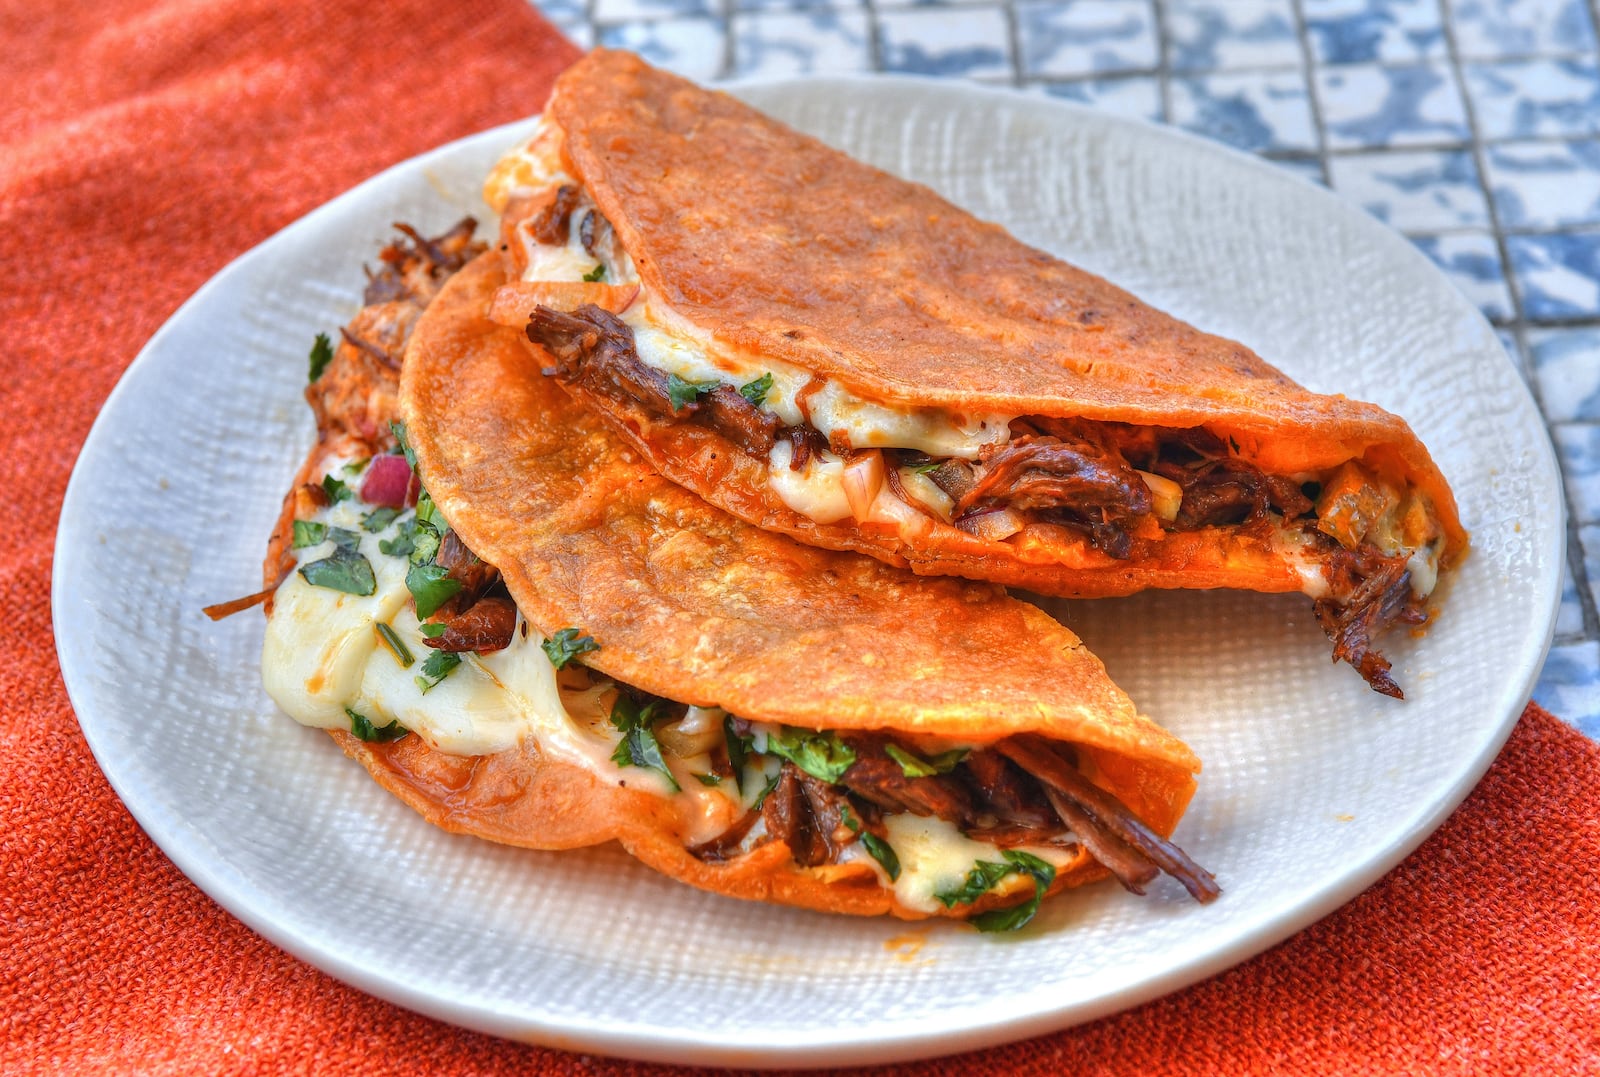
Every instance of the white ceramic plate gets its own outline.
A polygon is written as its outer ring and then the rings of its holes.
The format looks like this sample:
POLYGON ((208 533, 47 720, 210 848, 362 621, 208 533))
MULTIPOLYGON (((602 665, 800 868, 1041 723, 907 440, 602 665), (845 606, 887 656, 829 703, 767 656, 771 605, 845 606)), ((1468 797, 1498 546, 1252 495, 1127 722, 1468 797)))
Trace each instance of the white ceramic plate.
POLYGON ((1476 546, 1427 637, 1386 643, 1408 702, 1374 695, 1348 667, 1333 667, 1306 600, 1294 596, 1170 594, 1058 606, 1142 707, 1192 745, 1207 767, 1177 840, 1220 877, 1225 897, 1202 909, 1167 880, 1143 901, 1105 884, 1054 902, 1018 937, 989 937, 958 926, 830 917, 713 897, 662 879, 611 849, 544 855, 439 833, 379 789, 325 737, 277 714, 258 681, 259 615, 209 623, 200 607, 256 589, 265 539, 313 430, 301 393, 312 334, 337 328, 357 309, 362 272, 399 219, 433 231, 476 211, 478 179, 525 127, 515 125, 449 145, 370 180, 240 258, 194 296, 152 340, 109 399, 79 459, 61 516, 52 596, 62 669, 85 735, 111 782, 148 833, 199 886, 263 935, 334 976, 406 1007, 503 1036, 641 1058, 777 1065, 883 1061, 955 1051, 1059 1028, 1149 999, 1233 965, 1329 912, 1375 880, 1432 831, 1486 769, 1529 693, 1552 632, 1563 534, 1556 468, 1534 406, 1486 322, 1411 246, 1326 192, 1212 144, 1039 98, 923 81, 878 79, 743 87, 751 101, 857 155, 924 182, 1023 238, 1101 273, 1199 326, 1241 339, 1309 387, 1372 399, 1410 419, 1457 489, 1476 546))

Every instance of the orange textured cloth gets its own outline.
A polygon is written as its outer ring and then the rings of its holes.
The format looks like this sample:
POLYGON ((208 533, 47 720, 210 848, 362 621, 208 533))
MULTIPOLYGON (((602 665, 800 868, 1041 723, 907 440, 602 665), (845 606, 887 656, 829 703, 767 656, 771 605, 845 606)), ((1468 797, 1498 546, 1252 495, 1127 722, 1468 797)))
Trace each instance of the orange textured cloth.
MULTIPOLYGON (((0 456, 11 533, 0 557, 0 607, 6 611, 8 651, 0 682, 0 1074, 414 1073, 418 1074, 679 1072, 503 1043, 407 1013, 345 987, 263 942, 193 887, 143 835, 96 769, 67 702, 52 646, 48 589, 53 532, 72 461, 100 404, 140 346, 188 294, 238 253, 370 173, 440 142, 533 111, 574 50, 518 0, 391 0, 284 5, 272 0, 232 0, 56 5, 0 0, 6 73, 0 107, 0 321, 7 329, 0 456)), ((1600 1071, 1600 748, 1531 707, 1484 784, 1415 856, 1345 909, 1254 961, 1185 992, 1089 1026, 986 1052, 900 1068, 905 1074, 1600 1071)))

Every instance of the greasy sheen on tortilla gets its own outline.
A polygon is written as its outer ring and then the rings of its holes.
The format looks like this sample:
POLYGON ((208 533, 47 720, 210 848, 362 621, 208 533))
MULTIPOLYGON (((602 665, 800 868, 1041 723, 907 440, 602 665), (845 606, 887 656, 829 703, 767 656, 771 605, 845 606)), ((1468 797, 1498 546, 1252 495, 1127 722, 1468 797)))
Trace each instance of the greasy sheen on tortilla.
MULTIPOLYGON (((986 744, 1027 732, 1074 745, 1083 773, 1163 836, 1170 834, 1192 795, 1199 762, 1185 745, 1140 714, 1074 634, 1041 611, 984 583, 918 579, 869 558, 812 548, 740 522, 658 475, 605 425, 542 376, 516 330, 489 322, 484 314, 504 275, 499 257, 485 254, 450 279, 417 323, 407 347, 399 399, 421 477, 450 525, 479 557, 498 567, 524 619, 547 636, 571 625, 601 643, 584 664, 636 688, 684 703, 721 707, 744 718, 812 729, 900 731, 986 744)), ((531 848, 568 848, 616 840, 637 858, 672 877, 715 892, 829 911, 922 917, 860 865, 798 866, 778 841, 723 863, 704 862, 687 851, 675 799, 600 779, 593 771, 548 757, 531 736, 519 748, 479 757, 446 756, 414 736, 373 744, 337 732, 342 747, 407 804, 444 829, 531 848)), ((1056 876, 1056 887, 1078 885, 1107 873, 1083 851, 1056 876)))
MULTIPOLYGON (((1101 278, 1028 246, 922 187, 865 165, 734 100, 662 72, 628 54, 597 49, 562 76, 545 114, 563 134, 563 164, 610 223, 651 302, 735 352, 781 360, 885 407, 1204 430, 1232 448, 1234 457, 1273 476, 1325 473, 1353 461, 1371 476, 1426 497, 1443 537, 1437 563, 1446 568, 1463 556, 1467 542, 1452 493, 1425 447, 1402 419, 1369 403, 1307 391, 1240 344, 1187 326, 1101 278)), ((729 449, 727 438, 704 426, 665 419, 626 399, 569 386, 666 475, 746 520, 823 547, 860 550, 920 573, 961 575, 1066 596, 1119 596, 1154 586, 1299 591, 1307 584, 1294 559, 1258 529, 1213 527, 1135 535, 1131 557, 1109 557, 1080 534, 1061 527, 1032 527, 1009 539, 990 539, 937 523, 913 535, 845 520, 823 524, 791 508, 766 484, 767 460, 729 449)))

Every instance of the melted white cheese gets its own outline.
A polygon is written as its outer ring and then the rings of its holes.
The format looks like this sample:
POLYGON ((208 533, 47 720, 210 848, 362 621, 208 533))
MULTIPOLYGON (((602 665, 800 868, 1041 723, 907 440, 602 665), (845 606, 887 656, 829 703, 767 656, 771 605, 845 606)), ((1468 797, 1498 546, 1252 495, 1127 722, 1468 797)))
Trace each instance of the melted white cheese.
POLYGON ((784 438, 775 442, 769 457, 769 482, 772 488, 789 508, 820 523, 831 523, 851 516, 851 509, 842 484, 844 462, 828 452, 813 453, 801 470, 790 470, 794 447, 784 438))

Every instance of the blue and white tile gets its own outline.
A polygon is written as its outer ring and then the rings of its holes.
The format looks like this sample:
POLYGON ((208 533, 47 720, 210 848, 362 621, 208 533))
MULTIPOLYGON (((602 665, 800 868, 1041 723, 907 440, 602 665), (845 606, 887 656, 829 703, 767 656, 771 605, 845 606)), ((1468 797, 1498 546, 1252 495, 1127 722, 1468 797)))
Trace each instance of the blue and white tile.
POLYGON ((1534 700, 1554 715, 1566 721, 1591 738, 1600 737, 1600 642, 1587 641, 1552 647, 1533 694, 1534 700))
POLYGON ((1038 85, 1030 88, 1056 98, 1083 104, 1119 116, 1157 122, 1165 121, 1159 79, 1152 76, 1131 76, 1127 77, 1079 80, 1038 85))
POLYGON ((1595 141, 1496 143, 1485 148, 1489 185, 1502 227, 1552 229, 1569 226, 1600 223, 1600 142, 1595 141))
POLYGON ((1554 423, 1583 422, 1600 422, 1600 327, 1529 330, 1527 337, 1534 372, 1547 421, 1554 423))
POLYGON ((541 14, 570 40, 581 47, 588 48, 593 44, 593 27, 588 17, 586 4, 580 0, 547 0, 538 6, 541 14))
POLYGON ((860 11, 815 10, 799 12, 766 12, 736 15, 733 20, 734 74, 743 77, 784 77, 802 75, 867 72, 873 69, 867 13, 860 11))
POLYGON ((1582 556, 1583 572, 1587 578, 1590 597, 1596 607, 1600 607, 1600 524, 1587 524, 1579 528, 1579 539, 1582 556))
POLYGON ((1326 187, 1328 183, 1321 160, 1315 157, 1295 156, 1294 157, 1270 158, 1272 164, 1283 170, 1290 172, 1309 182, 1326 187))
POLYGON ((1586 0, 1454 0, 1451 20, 1458 52, 1464 59, 1492 59, 1535 56, 1572 55, 1595 51, 1596 43, 1594 24, 1586 0))
POLYGON ((1158 38, 1154 5, 1148 0, 1023 0, 1015 5, 1024 76, 1034 77, 1064 77, 1105 74, 1122 71, 1151 71, 1158 66, 1158 38))
POLYGON ((697 16, 709 16, 715 13, 715 0, 594 0, 593 18, 599 24, 619 24, 674 17, 697 16))
POLYGON ((1582 59, 1545 59, 1498 63, 1467 63, 1462 66, 1468 94, 1472 99, 1481 137, 1492 140, 1550 137, 1577 137, 1600 134, 1600 68, 1593 57, 1582 59))
POLYGON ((1319 148, 1304 79, 1298 72, 1226 73, 1189 78, 1175 78, 1170 82, 1171 104, 1170 122, 1188 130, 1248 151, 1263 152, 1315 151, 1319 148))
POLYGON ((1473 156, 1469 150, 1443 151, 1401 151, 1330 156, 1329 169, 1333 190, 1357 203, 1374 216, 1400 230, 1410 232, 1489 227, 1488 209, 1473 156))
POLYGON ((1584 630, 1583 607, 1576 582, 1573 576, 1570 563, 1563 566, 1561 595, 1553 638, 1559 641, 1583 636, 1584 630))
POLYGON ((1176 71, 1202 71, 1299 67, 1304 61, 1290 0, 1167 0, 1164 9, 1167 66, 1176 71))
POLYGON ((1524 314, 1532 320, 1554 320, 1600 316, 1600 233, 1569 233, 1546 235, 1513 235, 1506 237, 1506 245, 1521 296, 1524 314))
POLYGON ((1450 279, 1453 284, 1492 321, 1506 321, 1512 316, 1512 299, 1494 236, 1486 232, 1470 232, 1433 236, 1411 237, 1413 244, 1434 262, 1450 279))
POLYGON ((737 12, 756 11, 791 12, 833 10, 845 11, 862 10, 865 6, 863 0, 734 0, 733 7, 737 12))
MULTIPOLYGON (((1579 524, 1596 529, 1591 538, 1600 539, 1600 424, 1557 423, 1552 430, 1572 513, 1579 524)), ((1589 557, 1600 557, 1600 545, 1585 542, 1586 564, 1592 587, 1600 584, 1600 564, 1589 566, 1589 557)))
POLYGON ((973 79, 1005 79, 1012 74, 1010 35, 1004 12, 997 7, 899 10, 881 13, 878 20, 880 59, 885 71, 973 79))
POLYGON ((1330 64, 1381 62, 1393 64, 1447 58, 1447 48, 1439 0, 1304 0, 1304 12, 1309 39, 1316 62, 1330 64))
POLYGON ((1316 89, 1330 149, 1408 146, 1468 142, 1471 138, 1462 97, 1450 68, 1443 63, 1395 67, 1368 65, 1319 68, 1316 73, 1316 89))
POLYGON ((602 26, 599 30, 600 45, 633 51, 651 63, 692 79, 709 80, 722 74, 726 26, 721 18, 698 17, 635 22, 615 26, 602 26))

